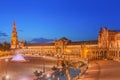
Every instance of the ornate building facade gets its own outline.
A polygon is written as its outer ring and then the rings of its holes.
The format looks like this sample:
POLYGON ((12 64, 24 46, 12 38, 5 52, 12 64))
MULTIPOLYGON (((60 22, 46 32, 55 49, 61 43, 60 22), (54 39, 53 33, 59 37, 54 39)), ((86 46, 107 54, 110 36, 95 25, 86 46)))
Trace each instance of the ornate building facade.
POLYGON ((11 49, 15 49, 20 48, 24 46, 24 40, 20 42, 18 41, 18 37, 16 27, 16 22, 14 21, 12 34, 11 39, 11 44, 10 42, 11 46, 11 49))
POLYGON ((13 27, 12 35, 11 40, 11 48, 17 48, 18 46, 18 38, 16 28, 16 22, 14 22, 13 27))
POLYGON ((18 44, 18 41, 16 29, 16 25, 14 22, 14 25, 12 35, 11 44, 11 48, 17 48, 17 50, 22 51, 20 52, 24 54, 25 55, 39 56, 46 55, 51 56, 62 57, 68 60, 78 59, 82 58, 83 59, 93 60, 100 59, 108 59, 119 60, 120 54, 120 31, 114 30, 110 30, 105 27, 104 28, 100 28, 100 30, 98 34, 98 40, 83 41, 79 41, 73 42, 64 37, 58 40, 56 40, 52 43, 44 43, 40 44, 36 43, 35 45, 35 43, 24 44, 24 42, 18 44))

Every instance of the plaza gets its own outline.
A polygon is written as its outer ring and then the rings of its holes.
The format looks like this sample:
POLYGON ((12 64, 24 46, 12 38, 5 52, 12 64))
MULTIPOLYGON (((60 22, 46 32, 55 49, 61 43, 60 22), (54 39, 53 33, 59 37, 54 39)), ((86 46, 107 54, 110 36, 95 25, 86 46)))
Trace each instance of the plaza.
MULTIPOLYGON (((69 72, 68 73, 64 79, 70 80, 71 76, 72 76, 75 74, 70 75, 70 70, 67 70, 71 67, 69 65, 68 69, 66 66, 68 66, 67 63, 65 63, 65 64, 64 68, 63 65, 61 68, 62 63, 56 60, 59 60, 63 62, 68 62, 69 63, 73 61, 74 62, 78 62, 80 61, 84 63, 84 67, 82 70, 81 67, 75 66, 74 67, 74 68, 77 67, 76 70, 78 67, 79 74, 75 75, 73 79, 76 80, 82 78, 86 80, 90 79, 91 80, 98 79, 105 80, 109 79, 108 75, 110 75, 111 74, 107 74, 111 69, 111 73, 115 73, 114 71, 118 69, 119 70, 118 68, 112 68, 111 65, 112 65, 116 67, 120 65, 118 63, 118 65, 113 61, 118 61, 119 63, 120 52, 119 47, 120 49, 119 39, 120 35, 120 32, 113 30, 109 30, 108 28, 104 27, 105 28, 100 28, 100 30, 98 34, 98 40, 80 41, 74 42, 64 37, 62 37, 62 38, 49 43, 25 43, 25 41, 18 41, 18 37, 16 28, 16 24, 14 21, 13 28, 11 39, 10 49, 11 49, 9 54, 7 53, 4 55, 15 55, 16 53, 20 53, 25 56, 29 56, 30 57, 25 57, 27 61, 28 62, 11 62, 10 59, 6 62, 3 62, 6 60, 1 60, 1 65, 2 63, 1 70, 1 79, 4 75, 11 74, 8 76, 10 76, 12 80, 22 80, 22 78, 26 80, 26 79, 30 80, 33 79, 34 75, 34 71, 38 70, 43 72, 48 71, 54 66, 57 65, 57 67, 59 67, 58 64, 60 64, 61 69, 66 69, 64 70, 69 72), (110 70, 104 70, 105 67, 110 68, 110 70), (88 65, 88 69, 86 73, 84 74, 87 68, 88 65), (109 63, 108 65, 104 65, 107 63, 109 63), (100 73, 104 71, 106 72, 102 73, 100 73), (106 76, 103 75, 105 74, 106 76)), ((112 78, 117 80, 118 78, 119 80, 119 76, 114 77, 114 75, 112 78)), ((60 80, 62 80, 62 75, 60 80)), ((65 74, 67 74, 66 71, 65 74)))
POLYGON ((0 0, 0 80, 120 80, 120 22, 120 0, 0 0))
POLYGON ((56 60, 54 59, 45 58, 41 57, 25 57, 25 59, 29 61, 25 62, 12 62, 10 57, 6 59, 8 59, 8 62, 5 61, 5 58, 0 59, 0 66, 1 64, 0 69, 0 79, 2 79, 2 77, 8 75, 10 79, 11 80, 33 80, 35 76, 34 77, 34 73, 36 70, 44 72, 43 71, 44 67, 45 68, 45 72, 49 70, 54 66, 56 65, 56 60))
POLYGON ((82 76, 81 79, 77 79, 80 80, 120 80, 120 74, 119 76, 120 70, 120 63, 115 61, 109 60, 100 60, 98 61, 93 61, 89 63, 89 67, 85 74, 85 75, 82 76))

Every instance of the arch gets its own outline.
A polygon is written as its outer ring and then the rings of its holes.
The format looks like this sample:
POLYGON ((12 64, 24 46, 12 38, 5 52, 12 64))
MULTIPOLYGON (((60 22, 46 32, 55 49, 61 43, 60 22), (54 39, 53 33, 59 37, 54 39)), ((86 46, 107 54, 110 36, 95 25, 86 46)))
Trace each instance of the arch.
POLYGON ((96 51, 96 57, 98 61, 99 59, 99 53, 100 52, 96 51))
POLYGON ((100 59, 103 59, 103 55, 104 51, 100 51, 100 57, 99 55, 100 59))
POLYGON ((87 53, 87 57, 89 61, 91 58, 91 54, 89 50, 87 53))
POLYGON ((95 60, 95 51, 92 51, 92 60, 95 60))
POLYGON ((60 47, 57 47, 56 49, 56 53, 58 54, 62 54, 60 53, 62 52, 60 47))
POLYGON ((107 58, 107 51, 104 51, 104 58, 107 58))
POLYGON ((119 52, 119 58, 120 56, 120 50, 119 52))

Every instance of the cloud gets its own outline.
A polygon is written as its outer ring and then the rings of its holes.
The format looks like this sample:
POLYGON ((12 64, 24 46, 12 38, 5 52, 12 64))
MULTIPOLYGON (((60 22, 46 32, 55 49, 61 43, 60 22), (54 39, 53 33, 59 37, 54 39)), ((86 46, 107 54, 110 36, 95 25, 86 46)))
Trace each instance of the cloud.
POLYGON ((2 32, 0 32, 0 37, 8 37, 8 35, 6 33, 2 32))
POLYGON ((41 38, 35 38, 33 39, 29 42, 36 43, 44 43, 53 42, 55 40, 51 39, 41 38))

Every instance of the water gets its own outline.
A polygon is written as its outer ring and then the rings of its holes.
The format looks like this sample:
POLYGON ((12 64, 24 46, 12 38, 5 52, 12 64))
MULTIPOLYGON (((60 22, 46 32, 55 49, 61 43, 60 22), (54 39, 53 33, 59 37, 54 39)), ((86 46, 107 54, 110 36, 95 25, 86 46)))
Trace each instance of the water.
MULTIPOLYGON (((79 70, 81 69, 76 69, 70 68, 68 69, 71 77, 71 80, 73 80, 73 78, 74 78, 78 75, 79 75, 81 71, 79 70)), ((59 80, 68 80, 67 77, 67 75, 63 72, 62 71, 60 72, 55 74, 55 77, 59 78, 59 80)))

